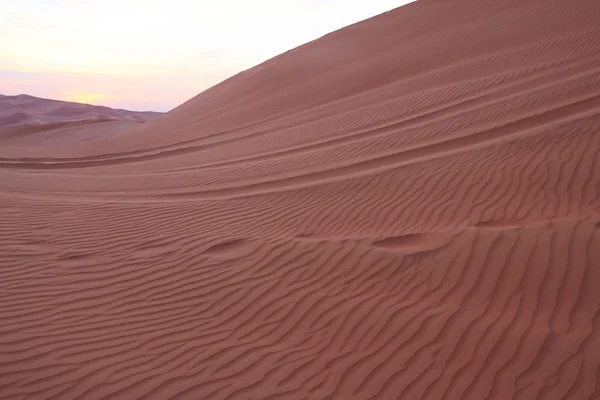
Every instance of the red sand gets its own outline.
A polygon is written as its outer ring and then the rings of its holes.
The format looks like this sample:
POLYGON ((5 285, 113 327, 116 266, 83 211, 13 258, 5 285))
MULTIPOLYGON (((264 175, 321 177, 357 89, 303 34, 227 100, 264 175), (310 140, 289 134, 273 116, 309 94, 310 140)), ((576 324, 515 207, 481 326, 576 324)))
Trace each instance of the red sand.
POLYGON ((210 89, 165 116, 120 134, 88 142, 73 140, 74 145, 47 146, 30 139, 27 147, 0 147, 0 398, 9 399, 501 399, 600 399, 600 2, 592 1, 509 1, 423 0, 331 34, 242 73, 210 89))

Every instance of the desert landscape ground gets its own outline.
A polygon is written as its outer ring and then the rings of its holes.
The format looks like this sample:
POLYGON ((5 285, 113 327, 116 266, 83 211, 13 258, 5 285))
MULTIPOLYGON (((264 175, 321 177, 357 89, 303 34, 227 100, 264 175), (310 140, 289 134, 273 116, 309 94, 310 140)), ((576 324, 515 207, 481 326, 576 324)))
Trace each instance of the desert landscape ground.
POLYGON ((0 398, 5 399, 541 399, 600 399, 600 3, 596 1, 528 0, 421 0, 327 35, 232 77, 150 122, 56 123, 0 138, 0 398))

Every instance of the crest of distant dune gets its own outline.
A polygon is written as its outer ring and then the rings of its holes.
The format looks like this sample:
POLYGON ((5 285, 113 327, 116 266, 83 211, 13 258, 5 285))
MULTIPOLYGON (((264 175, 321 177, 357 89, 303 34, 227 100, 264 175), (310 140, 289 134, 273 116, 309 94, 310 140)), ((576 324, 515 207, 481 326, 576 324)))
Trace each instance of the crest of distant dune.
POLYGON ((26 95, 18 95, 12 96, 0 95, 0 132, 30 126, 71 121, 96 120, 123 120, 145 122, 162 114, 157 112, 140 112, 79 103, 47 99, 26 95))

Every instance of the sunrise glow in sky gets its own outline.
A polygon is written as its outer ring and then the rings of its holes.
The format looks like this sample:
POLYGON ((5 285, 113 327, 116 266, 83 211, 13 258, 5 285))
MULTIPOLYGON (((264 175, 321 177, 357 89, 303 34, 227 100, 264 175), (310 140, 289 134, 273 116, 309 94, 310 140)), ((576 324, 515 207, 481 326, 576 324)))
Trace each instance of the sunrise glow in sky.
POLYGON ((26 93, 34 96, 104 105, 137 110, 167 111, 226 78, 276 55, 339 28, 408 3, 400 0, 196 0, 103 0, 0 0, 0 94, 12 95, 26 93))

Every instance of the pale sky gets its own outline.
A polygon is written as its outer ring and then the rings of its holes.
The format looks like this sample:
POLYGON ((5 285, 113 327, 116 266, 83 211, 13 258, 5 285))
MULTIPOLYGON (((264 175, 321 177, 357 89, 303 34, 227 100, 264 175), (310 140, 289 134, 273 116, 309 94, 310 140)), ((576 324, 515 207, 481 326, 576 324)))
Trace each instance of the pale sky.
POLYGON ((125 0, 0 0, 0 93, 9 95, 25 93, 40 97, 84 102, 137 110, 167 111, 226 78, 274 56, 332 31, 408 3, 402 0, 125 0))

